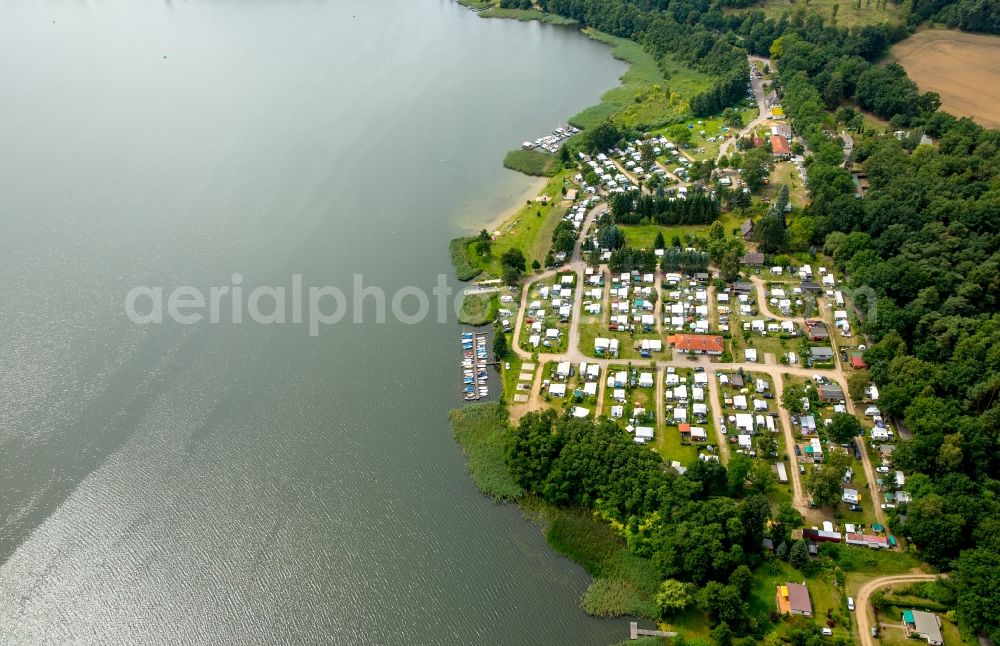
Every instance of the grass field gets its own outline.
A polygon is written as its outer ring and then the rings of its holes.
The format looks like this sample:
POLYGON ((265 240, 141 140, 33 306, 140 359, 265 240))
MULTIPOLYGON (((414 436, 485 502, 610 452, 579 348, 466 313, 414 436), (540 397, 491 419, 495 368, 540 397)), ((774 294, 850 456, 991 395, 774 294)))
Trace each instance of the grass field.
POLYGON ((795 209, 800 210, 809 203, 809 196, 806 184, 802 179, 793 163, 789 162, 780 162, 775 165, 770 177, 770 183, 761 190, 759 195, 768 197, 772 199, 776 197, 782 185, 789 185, 789 201, 795 209))
MULTIPOLYGON (((791 582, 800 582, 804 580, 803 573, 784 562, 776 561, 759 567, 754 573, 754 582, 749 601, 751 612, 769 614, 776 611, 776 585, 791 582)), ((798 623, 818 623, 818 619, 826 616, 827 610, 837 611, 841 609, 843 602, 843 593, 832 584, 832 574, 822 571, 805 580, 813 606, 813 619, 780 619, 778 624, 783 627, 798 623)), ((833 630, 836 636, 848 637, 848 627, 841 621, 833 630)))
POLYGON ((707 89, 711 84, 712 78, 670 59, 666 59, 664 67, 670 78, 665 78, 655 57, 637 43, 587 29, 587 36, 613 46, 613 56, 631 65, 621 79, 622 84, 604 94, 599 104, 587 108, 568 120, 572 125, 582 128, 592 127, 613 116, 621 123, 646 129, 651 129, 676 121, 688 113, 688 98, 707 89))
POLYGON ((942 109, 957 116, 969 116, 985 127, 1000 128, 1000 68, 996 64, 1000 57, 1000 37, 938 29, 928 29, 920 31, 890 48, 890 55, 901 63, 922 91, 935 91, 941 96, 942 109))
MULTIPOLYGON (((701 161, 710 159, 715 160, 718 156, 719 150, 724 140, 722 137, 737 132, 742 128, 731 128, 726 125, 720 115, 703 119, 689 118, 680 123, 690 127, 692 133, 691 142, 684 152, 697 161, 701 161), (715 137, 716 141, 708 140, 715 137), (700 134, 704 130, 704 135, 700 134)), ((755 106, 750 106, 741 103, 734 108, 742 114, 744 124, 751 122, 759 116, 759 109, 755 106)), ((670 137, 668 129, 664 128, 656 133, 670 137)))
MULTIPOLYGON (((683 244, 685 235, 706 237, 711 225, 685 225, 665 226, 654 224, 640 224, 638 225, 620 225, 628 246, 632 247, 649 249, 653 248, 657 233, 662 231, 667 245, 671 244, 673 236, 678 236, 683 244)), ((727 233, 731 233, 732 229, 737 227, 744 218, 735 212, 721 214, 719 219, 727 233)))
MULTIPOLYGON (((503 366, 510 365, 508 370, 505 366, 502 370, 503 392, 503 397, 507 402, 511 402, 515 394, 517 394, 516 386, 523 362, 521 358, 515 353, 511 352, 503 361, 503 366)), ((507 334, 509 346, 513 344, 512 334, 507 334)))
MULTIPOLYGON (((896 4, 887 3, 884 7, 875 7, 876 3, 862 0, 859 10, 856 0, 764 0, 763 9, 766 16, 773 19, 779 19, 784 12, 794 15, 796 11, 801 11, 807 16, 815 14, 823 17, 826 23, 830 25, 834 6, 838 6, 836 17, 836 25, 842 27, 872 25, 885 22, 892 23, 904 23, 909 13, 909 3, 900 2, 896 4)), ((760 5, 752 8, 757 9, 760 5)))
POLYGON ((459 323, 475 326, 481 326, 496 320, 499 307, 499 296, 497 292, 483 294, 467 294, 464 298, 458 316, 459 323))
POLYGON ((507 153, 503 162, 504 167, 529 175, 544 177, 551 177, 558 173, 561 166, 559 159, 556 155, 536 150, 529 150, 517 149, 507 153))

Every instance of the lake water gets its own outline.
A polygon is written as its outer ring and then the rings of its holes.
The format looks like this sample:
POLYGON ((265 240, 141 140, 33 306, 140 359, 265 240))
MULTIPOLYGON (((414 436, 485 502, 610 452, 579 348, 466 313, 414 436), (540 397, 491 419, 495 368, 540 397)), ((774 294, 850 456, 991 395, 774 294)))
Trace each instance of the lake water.
POLYGON ((311 338, 305 325, 213 324, 135 326, 124 313, 124 297, 134 286, 229 286, 236 271, 247 286, 288 284, 295 273, 308 285, 351 286, 354 273, 392 293, 407 284, 431 289, 438 273, 450 273, 446 241, 464 225, 488 221, 532 184, 499 166, 505 151, 549 131, 614 84, 624 68, 605 48, 566 28, 482 19, 447 0, 84 2, 6 2, 0 5, 0 459, 0 644, 76 643, 605 644, 625 637, 626 622, 591 620, 577 608, 588 578, 580 568, 548 550, 539 531, 512 506, 494 504, 474 491, 447 425, 446 411, 459 403, 456 324, 340 323, 311 338))

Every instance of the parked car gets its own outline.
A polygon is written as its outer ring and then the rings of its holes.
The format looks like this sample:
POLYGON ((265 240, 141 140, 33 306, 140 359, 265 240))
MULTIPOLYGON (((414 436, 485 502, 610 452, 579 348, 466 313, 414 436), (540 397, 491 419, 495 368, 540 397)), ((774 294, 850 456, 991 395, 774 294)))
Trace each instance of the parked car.
POLYGON ((848 597, 847 600, 847 604, 849 611, 854 611, 855 609, 855 605, 853 597, 848 597))
POLYGON ((854 503, 848 505, 848 507, 850 511, 858 512, 862 511, 862 506, 858 504, 854 503))

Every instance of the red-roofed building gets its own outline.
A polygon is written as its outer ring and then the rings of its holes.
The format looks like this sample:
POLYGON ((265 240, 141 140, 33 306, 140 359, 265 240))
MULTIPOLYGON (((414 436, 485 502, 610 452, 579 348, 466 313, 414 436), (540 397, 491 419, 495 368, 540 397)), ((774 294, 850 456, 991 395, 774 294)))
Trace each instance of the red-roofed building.
POLYGON ((775 158, 780 158, 785 159, 790 158, 791 154, 790 147, 786 138, 780 135, 771 135, 771 141, 772 153, 775 158))
POLYGON ((869 367, 861 355, 855 355, 851 357, 851 365, 855 370, 859 370, 866 369, 869 367))
POLYGON ((678 425, 679 432, 682 434, 690 434, 691 430, 690 424, 686 423, 682 423, 678 425))
POLYGON ((667 341, 677 350, 681 352, 692 352, 700 354, 720 355, 724 350, 724 343, 722 337, 710 335, 688 334, 676 334, 668 337, 667 341))

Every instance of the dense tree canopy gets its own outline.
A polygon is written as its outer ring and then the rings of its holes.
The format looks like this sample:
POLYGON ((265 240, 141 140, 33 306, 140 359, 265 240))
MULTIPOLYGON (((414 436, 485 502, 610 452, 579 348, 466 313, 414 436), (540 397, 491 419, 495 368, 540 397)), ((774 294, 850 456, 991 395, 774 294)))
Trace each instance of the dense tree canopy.
MULTIPOLYGON (((519 484, 552 504, 590 507, 617 528, 633 553, 651 559, 664 579, 700 584, 715 582, 719 593, 699 601, 714 617, 739 627, 744 620, 740 589, 726 583, 742 564, 755 563, 764 529, 769 524, 771 509, 766 498, 754 494, 743 499, 711 496, 728 488, 727 468, 716 462, 711 464, 696 462, 684 477, 663 468, 661 456, 636 442, 613 422, 558 418, 552 410, 527 414, 510 436, 506 461, 519 484)), ((661 590, 663 611, 676 610, 684 599, 678 585, 670 584, 661 590)))
POLYGON ((615 194, 609 200, 614 221, 621 224, 636 224, 647 221, 663 225, 692 224, 710 224, 719 217, 720 207, 719 202, 703 191, 693 191, 684 199, 672 199, 645 194, 635 195, 628 193, 615 194))

